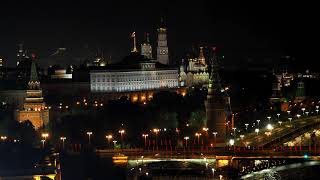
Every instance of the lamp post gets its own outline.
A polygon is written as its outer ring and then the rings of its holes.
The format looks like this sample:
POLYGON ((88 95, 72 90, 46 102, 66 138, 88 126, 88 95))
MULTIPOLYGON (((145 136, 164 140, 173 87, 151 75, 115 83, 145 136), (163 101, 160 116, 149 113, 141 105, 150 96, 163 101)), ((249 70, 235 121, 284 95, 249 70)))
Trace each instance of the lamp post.
POLYGON ((198 139, 198 146, 200 143, 200 139, 201 133, 195 133, 195 135, 198 139))
POLYGON ((47 140, 43 139, 41 140, 42 144, 42 145, 44 149, 45 141, 47 140))
POLYGON ((259 124, 260 120, 257 120, 258 127, 259 129, 259 124))
POLYGON ((218 133, 219 132, 215 132, 211 133, 214 135, 214 142, 216 146, 216 137, 218 133))
POLYGON ((47 133, 42 133, 41 137, 42 136, 45 140, 49 137, 49 134, 47 133))
POLYGON ((288 119, 291 125, 292 117, 289 117, 288 119))
POLYGON ((291 112, 289 109, 288 112, 287 110, 288 116, 289 116, 291 112))
POLYGON ((281 127, 282 121, 278 121, 278 122, 280 125, 281 127))
POLYGON ((299 114, 296 115, 298 119, 302 116, 299 114))
POLYGON ((86 133, 88 136, 88 144, 91 144, 91 135, 94 134, 90 131, 86 132, 86 133))
POLYGON ((158 151, 158 138, 157 137, 160 130, 156 128, 154 129, 153 130, 154 134, 155 132, 156 138, 156 147, 158 151))
POLYGON ((187 149, 189 137, 187 136, 183 138, 186 140, 186 147, 187 149))
POLYGON ((257 128, 256 127, 255 131, 257 134, 258 136, 259 132, 259 129, 257 128))
POLYGON ((273 126, 270 124, 269 124, 266 126, 267 130, 272 131, 273 130, 273 126))
POLYGON ((115 139, 113 142, 114 148, 116 145, 117 141, 115 139))
POLYGON ((277 116, 279 120, 280 114, 281 113, 277 113, 277 116))
POLYGON ((307 116, 309 115, 309 111, 307 111, 305 112, 307 116))
POLYGON ((270 123, 271 117, 269 116, 267 117, 269 121, 270 124, 271 122, 270 123))
POLYGON ((246 128, 246 132, 248 129, 248 125, 250 124, 247 123, 245 124, 246 128))
POLYGON ((118 132, 120 133, 121 139, 121 148, 123 145, 123 135, 125 132, 125 130, 124 129, 120 129, 118 132))
POLYGON ((148 136, 148 134, 142 134, 142 137, 144 137, 144 145, 146 148, 147 141, 146 140, 148 136))
POLYGON ((301 108, 302 112, 303 110, 303 116, 305 113, 305 108, 301 108))
POLYGON ((111 139, 114 137, 110 134, 105 136, 107 137, 106 138, 108 142, 108 146, 110 146, 111 139))
POLYGON ((60 137, 61 142, 62 140, 62 147, 64 150, 65 144, 66 137, 62 136, 63 137, 60 137))

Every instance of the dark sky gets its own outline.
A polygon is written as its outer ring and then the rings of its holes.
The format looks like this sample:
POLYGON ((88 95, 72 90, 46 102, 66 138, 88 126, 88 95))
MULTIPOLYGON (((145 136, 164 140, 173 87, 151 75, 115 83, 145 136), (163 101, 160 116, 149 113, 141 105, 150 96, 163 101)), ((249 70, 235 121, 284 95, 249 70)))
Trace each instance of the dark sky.
POLYGON ((230 2, 223 4, 213 1, 194 1, 172 0, 152 1, 143 0, 138 2, 134 1, 119 1, 105 0, 104 3, 92 0, 86 3, 59 1, 50 1, 43 3, 28 1, 16 3, 6 3, 2 2, 0 14, 0 53, 11 66, 15 63, 15 57, 18 43, 23 41, 26 47, 37 53, 39 57, 45 57, 54 52, 57 47, 65 47, 77 54, 81 53, 86 45, 93 50, 102 49, 105 55, 110 56, 116 61, 127 55, 130 50, 130 32, 136 31, 138 42, 143 39, 143 34, 146 30, 151 33, 151 39, 155 44, 156 38, 156 28, 159 23, 161 15, 165 17, 168 28, 168 38, 169 48, 173 61, 178 60, 193 46, 204 45, 216 45, 229 61, 250 57, 278 57, 284 55, 290 55, 299 58, 311 51, 308 46, 312 46, 309 42, 313 40, 315 31, 313 27, 318 20, 314 13, 312 5, 291 4, 295 2, 282 3, 267 1, 263 1, 247 4, 230 2))

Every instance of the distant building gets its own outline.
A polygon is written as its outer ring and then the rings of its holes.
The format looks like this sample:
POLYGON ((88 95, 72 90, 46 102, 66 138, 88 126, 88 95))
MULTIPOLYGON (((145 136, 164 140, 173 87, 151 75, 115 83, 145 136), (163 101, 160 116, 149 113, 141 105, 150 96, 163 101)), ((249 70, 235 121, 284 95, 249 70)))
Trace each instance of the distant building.
POLYGON ((169 55, 167 41, 167 30, 165 26, 163 24, 163 19, 161 23, 161 25, 158 29, 158 35, 157 52, 157 61, 162 64, 168 65, 170 63, 169 60, 169 55))
POLYGON ((207 66, 203 51, 203 47, 200 47, 199 56, 196 58, 189 58, 186 70, 185 69, 185 63, 183 60, 180 66, 180 70, 179 74, 180 78, 180 85, 189 87, 196 86, 206 86, 208 85, 209 77, 208 66, 207 66))
POLYGON ((36 130, 43 126, 49 123, 49 109, 46 108, 45 103, 43 100, 42 91, 40 85, 40 80, 39 82, 36 66, 34 60, 32 60, 31 67, 30 75, 30 79, 28 83, 28 87, 26 91, 26 95, 24 105, 23 103, 23 108, 17 110, 16 113, 16 119, 20 122, 28 120, 32 123, 36 130))
POLYGON ((178 73, 177 69, 168 67, 145 58, 145 56, 142 56, 136 53, 132 53, 132 54, 126 57, 122 62, 108 66, 104 69, 90 71, 90 80, 91 92, 129 92, 149 90, 163 89, 178 88, 178 73))

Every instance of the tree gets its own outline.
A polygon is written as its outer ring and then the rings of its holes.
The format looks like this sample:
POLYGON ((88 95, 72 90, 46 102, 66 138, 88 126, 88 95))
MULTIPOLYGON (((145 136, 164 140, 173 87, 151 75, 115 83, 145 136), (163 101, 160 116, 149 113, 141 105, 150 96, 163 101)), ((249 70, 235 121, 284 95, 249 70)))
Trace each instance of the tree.
POLYGON ((205 111, 201 110, 197 110, 193 112, 191 112, 191 113, 189 122, 191 127, 195 129, 196 130, 198 130, 204 127, 206 127, 207 121, 206 115, 205 111))

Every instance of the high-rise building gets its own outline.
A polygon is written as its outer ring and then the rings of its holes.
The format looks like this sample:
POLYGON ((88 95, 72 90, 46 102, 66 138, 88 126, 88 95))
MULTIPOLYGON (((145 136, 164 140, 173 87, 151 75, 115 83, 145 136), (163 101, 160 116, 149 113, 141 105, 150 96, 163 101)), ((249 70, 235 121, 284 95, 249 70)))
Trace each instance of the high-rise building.
POLYGON ((26 95, 25 101, 23 105, 23 108, 17 111, 16 114, 16 119, 20 122, 28 120, 32 123, 35 128, 36 129, 40 129, 39 128, 44 126, 45 125, 49 122, 49 109, 46 108, 45 103, 43 100, 42 91, 41 87, 40 86, 40 82, 38 78, 35 60, 33 59, 31 64, 30 75, 30 79, 27 86, 26 95))
POLYGON ((145 33, 145 39, 143 43, 141 45, 141 55, 145 56, 149 59, 152 59, 152 47, 150 43, 149 37, 149 33, 145 33))
POLYGON ((211 72, 209 80, 207 99, 205 102, 206 111, 207 119, 207 126, 212 132, 216 132, 215 139, 214 138, 215 144, 215 146, 225 146, 226 141, 227 125, 226 127, 227 122, 226 105, 230 104, 230 98, 224 96, 223 91, 221 87, 219 73, 218 74, 219 66, 217 60, 217 58, 215 52, 215 47, 213 50, 213 57, 211 61, 211 72))
POLYGON ((161 25, 158 29, 158 36, 157 53, 157 60, 159 63, 168 65, 169 63, 169 57, 167 41, 167 30, 165 26, 163 24, 163 20, 161 20, 161 25))

